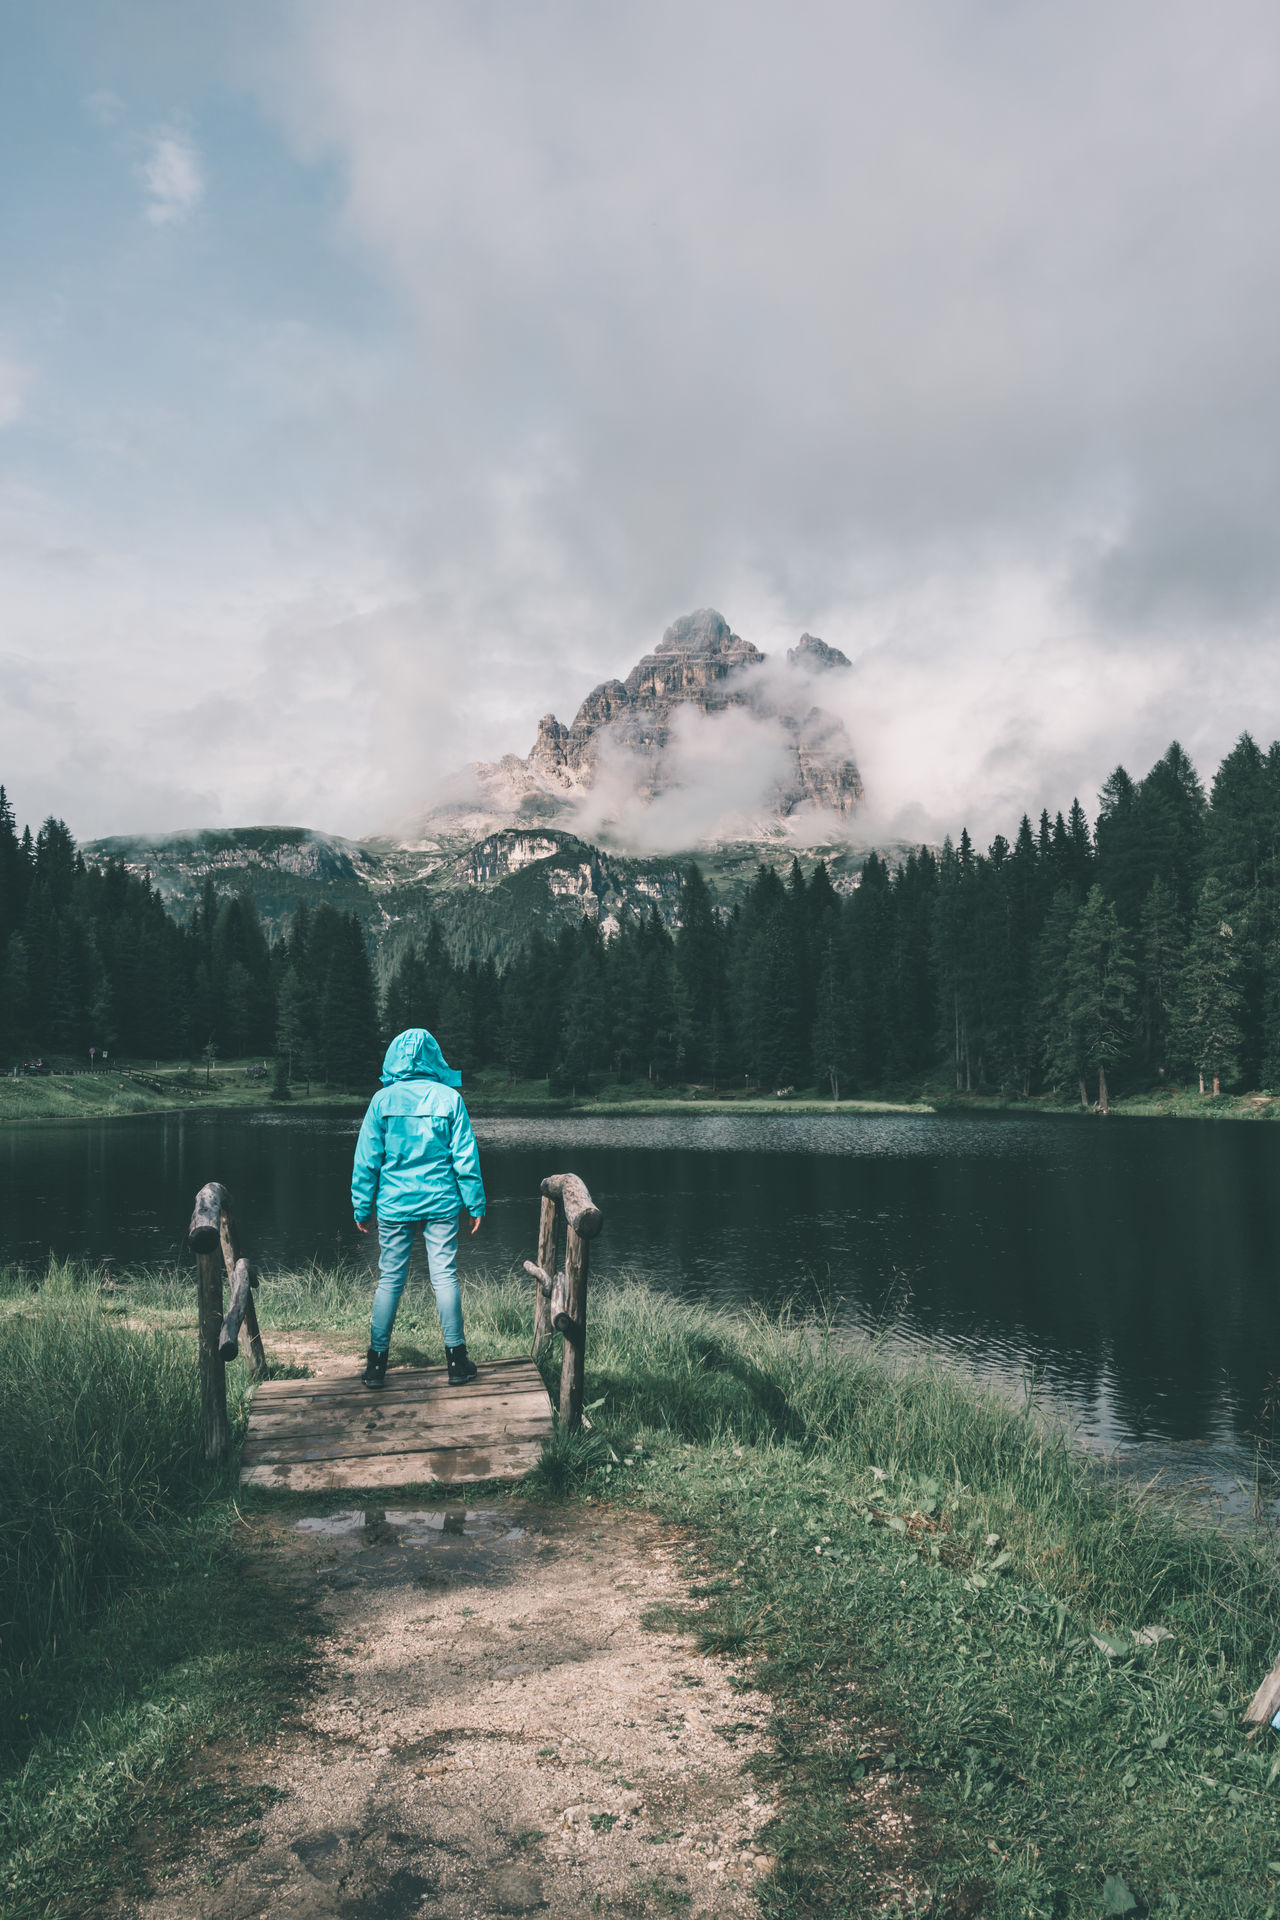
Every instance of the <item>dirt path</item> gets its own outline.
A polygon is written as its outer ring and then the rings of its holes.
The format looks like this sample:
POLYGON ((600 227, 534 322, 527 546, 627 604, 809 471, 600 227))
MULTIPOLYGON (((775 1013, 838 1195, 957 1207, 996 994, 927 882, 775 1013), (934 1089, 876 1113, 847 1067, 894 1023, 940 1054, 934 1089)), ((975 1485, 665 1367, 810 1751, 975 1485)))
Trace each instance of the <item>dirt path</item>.
POLYGON ((321 1675, 298 1730, 252 1761, 282 1794, 255 1832, 211 1837, 164 1892, 135 1910, 146 1920, 410 1920, 410 1916, 475 1917, 545 1910, 556 1916, 745 1916, 758 1912, 751 1881, 768 1863, 755 1837, 772 1812, 744 1768, 761 1741, 766 1705, 727 1663, 697 1654, 685 1640, 640 1625, 647 1607, 685 1596, 675 1541, 656 1523, 597 1506, 542 1507, 516 1501, 472 1511, 419 1504, 254 1519, 262 1565, 303 1581, 329 1622, 321 1675))

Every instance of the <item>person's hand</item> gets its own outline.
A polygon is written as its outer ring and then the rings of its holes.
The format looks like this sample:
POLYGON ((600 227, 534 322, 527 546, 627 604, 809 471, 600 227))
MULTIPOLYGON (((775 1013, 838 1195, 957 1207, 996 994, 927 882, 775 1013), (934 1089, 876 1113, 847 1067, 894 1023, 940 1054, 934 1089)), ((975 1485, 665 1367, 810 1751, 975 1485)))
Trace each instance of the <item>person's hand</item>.
POLYGON ((473 1237, 478 1232, 482 1220, 482 1216, 473 1216, 471 1222, 470 1232, 473 1237))
POLYGON ((355 1224, 360 1232, 367 1235, 369 1231, 369 1226, 367 1220, 356 1219, 355 1224))

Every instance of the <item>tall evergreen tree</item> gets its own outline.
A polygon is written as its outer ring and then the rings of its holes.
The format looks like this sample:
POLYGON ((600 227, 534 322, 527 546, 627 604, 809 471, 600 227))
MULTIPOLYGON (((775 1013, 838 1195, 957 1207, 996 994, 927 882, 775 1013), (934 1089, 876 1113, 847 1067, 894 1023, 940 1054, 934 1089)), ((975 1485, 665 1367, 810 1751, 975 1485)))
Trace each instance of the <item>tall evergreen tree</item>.
POLYGON ((1239 958, 1234 927, 1227 917, 1227 893, 1220 880, 1211 876, 1204 882, 1198 900, 1180 982, 1174 1021, 1173 1043, 1179 1056, 1197 1073, 1202 1095, 1209 1079, 1215 1096, 1221 1091, 1221 1080, 1233 1078, 1237 1070, 1241 1037, 1240 1019, 1239 958))
POLYGON ((1100 887, 1095 885, 1089 892, 1071 927, 1063 979, 1063 1028, 1070 1033, 1080 1072, 1093 1071, 1098 1075, 1098 1106, 1105 1114, 1109 1105, 1108 1072, 1113 1070, 1128 1050, 1135 988, 1134 966, 1114 904, 1105 900, 1100 887))

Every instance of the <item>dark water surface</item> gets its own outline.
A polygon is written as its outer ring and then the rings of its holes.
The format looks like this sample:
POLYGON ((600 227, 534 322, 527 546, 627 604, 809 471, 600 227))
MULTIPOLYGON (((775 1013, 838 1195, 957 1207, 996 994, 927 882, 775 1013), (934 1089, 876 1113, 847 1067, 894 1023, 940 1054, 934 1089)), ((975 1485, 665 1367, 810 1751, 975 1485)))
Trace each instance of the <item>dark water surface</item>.
MULTIPOLYGON (((870 1325, 892 1316, 903 1340, 927 1339, 1002 1377, 1032 1372, 1096 1439, 1147 1446, 1191 1441, 1228 1449, 1263 1422, 1280 1368, 1280 1127, 1247 1123, 891 1115, 501 1118, 477 1121, 492 1211, 464 1258, 472 1265, 516 1264, 534 1248, 539 1178, 554 1170, 579 1171, 607 1215, 593 1271, 636 1270, 679 1293, 723 1302, 825 1297, 847 1324, 870 1325)), ((129 1262, 177 1258, 194 1191, 208 1178, 221 1178, 235 1195, 245 1246, 269 1268, 364 1254, 350 1217, 347 1180, 358 1117, 188 1115, 0 1130, 0 1262, 42 1263, 50 1253, 129 1262)))

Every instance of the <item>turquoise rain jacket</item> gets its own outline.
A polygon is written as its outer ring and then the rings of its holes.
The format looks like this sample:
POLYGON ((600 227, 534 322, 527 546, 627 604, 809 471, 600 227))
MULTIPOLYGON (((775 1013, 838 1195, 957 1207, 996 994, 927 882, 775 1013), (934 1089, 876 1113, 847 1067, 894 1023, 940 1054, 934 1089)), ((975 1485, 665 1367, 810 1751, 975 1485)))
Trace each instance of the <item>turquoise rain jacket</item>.
POLYGON ((458 1090, 462 1074, 449 1068, 434 1037, 424 1029, 408 1029, 392 1041, 383 1060, 382 1085, 367 1108, 356 1146, 352 1180, 352 1205, 356 1220, 367 1220, 376 1207, 380 1219, 403 1222, 454 1216, 463 1206, 474 1219, 484 1215, 485 1201, 477 1144, 467 1111, 458 1090))

